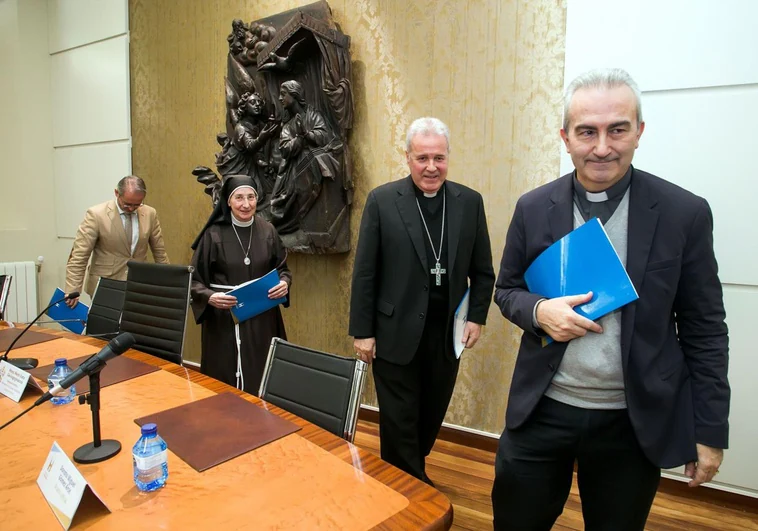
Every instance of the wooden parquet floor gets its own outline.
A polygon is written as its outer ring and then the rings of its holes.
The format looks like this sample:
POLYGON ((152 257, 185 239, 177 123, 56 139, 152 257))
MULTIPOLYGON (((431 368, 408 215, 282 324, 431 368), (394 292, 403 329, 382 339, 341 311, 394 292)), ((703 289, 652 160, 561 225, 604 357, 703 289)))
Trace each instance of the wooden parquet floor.
MULTIPOLYGON (((438 489, 447 496, 454 506, 453 530, 492 530, 492 514, 490 496, 494 474, 494 453, 442 440, 438 440, 432 453, 427 460, 427 473, 438 489)), ((677 492, 659 491, 645 529, 653 531, 686 530, 723 530, 733 531, 758 530, 758 510, 740 505, 719 500, 710 500, 707 491, 695 497, 688 495, 686 489, 677 489, 677 492)), ((569 498, 561 516, 553 528, 557 530, 584 530, 578 491, 575 480, 569 498)), ((356 445, 379 455, 378 425, 361 420, 358 424, 358 431, 355 438, 356 445)))

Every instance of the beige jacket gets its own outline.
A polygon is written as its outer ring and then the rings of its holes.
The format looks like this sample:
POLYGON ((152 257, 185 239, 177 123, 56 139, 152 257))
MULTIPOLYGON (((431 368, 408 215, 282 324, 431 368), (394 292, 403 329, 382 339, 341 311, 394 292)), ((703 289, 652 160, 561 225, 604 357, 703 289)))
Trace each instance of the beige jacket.
POLYGON ((125 280, 127 276, 127 263, 130 259, 146 261, 148 244, 157 263, 168 264, 169 260, 165 250, 160 224, 154 208, 144 205, 137 210, 139 229, 139 236, 133 255, 130 254, 130 248, 115 199, 89 208, 77 232, 66 268, 66 293, 81 291, 87 275, 85 290, 88 294, 93 295, 100 277, 125 280))

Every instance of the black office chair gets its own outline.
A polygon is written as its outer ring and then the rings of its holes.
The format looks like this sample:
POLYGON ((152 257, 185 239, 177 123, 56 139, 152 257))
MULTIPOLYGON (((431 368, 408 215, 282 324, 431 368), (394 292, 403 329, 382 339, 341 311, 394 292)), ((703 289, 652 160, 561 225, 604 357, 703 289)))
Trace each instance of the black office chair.
POLYGON ((112 279, 100 278, 88 313, 85 335, 105 337, 118 335, 125 295, 126 282, 112 279))
POLYGON ((9 298, 10 293, 10 289, 12 281, 12 275, 3 274, 5 275, 0 275, 0 320, 6 320, 6 309, 9 298))
POLYGON ((293 344, 275 337, 271 344, 259 392, 260 398, 319 426, 351 442, 354 438, 360 404, 366 373, 366 363, 356 358, 348 358, 322 352, 293 344))
POLYGON ((194 268, 184 265, 169 265, 132 261, 127 262, 128 270, 123 309, 119 331, 131 333, 136 338, 135 349, 178 364, 182 364, 182 359, 186 320, 190 295, 191 274, 194 268))

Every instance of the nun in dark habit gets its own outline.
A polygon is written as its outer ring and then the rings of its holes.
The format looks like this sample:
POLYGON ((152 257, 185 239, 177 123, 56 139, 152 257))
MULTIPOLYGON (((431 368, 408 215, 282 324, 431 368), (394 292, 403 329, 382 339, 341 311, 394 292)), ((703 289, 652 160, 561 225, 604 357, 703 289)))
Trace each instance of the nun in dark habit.
POLYGON ((236 298, 225 293, 238 285, 265 275, 273 269, 278 270, 280 282, 267 293, 270 299, 286 297, 285 307, 289 307, 289 287, 292 281, 292 275, 286 264, 286 251, 274 227, 262 218, 256 217, 257 195, 252 178, 243 174, 225 177, 219 201, 205 226, 192 245, 194 252, 192 263, 194 269, 191 289, 192 307, 196 322, 202 326, 202 350, 201 369, 202 373, 257 396, 272 337, 287 338, 279 305, 236 326, 229 311, 236 303, 236 298))

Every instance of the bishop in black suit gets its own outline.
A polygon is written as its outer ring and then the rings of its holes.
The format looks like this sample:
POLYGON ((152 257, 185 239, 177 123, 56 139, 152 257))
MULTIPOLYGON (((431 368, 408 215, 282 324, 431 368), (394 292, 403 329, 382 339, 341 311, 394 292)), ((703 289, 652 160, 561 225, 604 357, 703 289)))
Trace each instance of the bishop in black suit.
POLYGON ((465 186, 446 180, 449 149, 449 130, 440 120, 422 117, 410 126, 407 139, 407 158, 411 174, 406 178, 380 186, 369 193, 363 213, 353 274, 349 334, 354 337, 356 353, 367 363, 372 363, 380 414, 381 459, 431 484, 425 470, 425 458, 431 451, 451 398, 459 365, 453 346, 453 317, 467 290, 470 286, 468 317, 463 336, 464 347, 471 348, 477 341, 486 319, 494 282, 491 252, 483 201, 479 193, 465 186))

